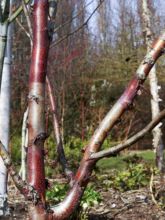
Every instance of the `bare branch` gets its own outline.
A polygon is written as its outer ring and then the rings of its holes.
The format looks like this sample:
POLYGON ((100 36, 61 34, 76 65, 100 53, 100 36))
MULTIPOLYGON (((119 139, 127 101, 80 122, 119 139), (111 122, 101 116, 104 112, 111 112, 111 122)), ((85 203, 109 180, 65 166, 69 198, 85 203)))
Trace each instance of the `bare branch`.
POLYGON ((17 173, 16 170, 13 165, 10 157, 4 146, 0 140, 0 144, 1 156, 8 171, 12 178, 14 182, 16 187, 17 187, 21 194, 25 196, 25 198, 29 200, 34 202, 36 204, 40 199, 40 198, 37 192, 33 187, 29 185, 24 181, 21 178, 17 173))
POLYGON ((93 3, 94 0, 91 1, 82 8, 79 13, 78 13, 70 19, 64 23, 58 26, 54 31, 54 33, 58 31, 59 29, 64 28, 64 25, 65 27, 68 23, 69 24, 80 15, 83 13, 85 8, 86 8, 93 3))
POLYGON ((62 141, 60 129, 58 117, 56 106, 56 100, 54 95, 53 94, 53 89, 50 81, 48 77, 49 76, 46 76, 46 80, 48 92, 51 108, 53 115, 53 120, 54 134, 56 138, 57 146, 58 161, 59 161, 67 178, 72 182, 73 177, 73 173, 69 168, 69 166, 66 159, 64 150, 62 141))
POLYGON ((139 140, 141 139, 157 125, 161 120, 165 118, 165 110, 163 110, 143 129, 133 136, 124 142, 117 145, 108 149, 100 151, 100 152, 95 153, 91 154, 90 158, 88 159, 100 159, 104 157, 109 157, 113 156, 117 154, 121 151, 129 147, 135 143, 139 140))
POLYGON ((16 21, 20 28, 24 31, 26 35, 30 40, 31 41, 32 40, 30 34, 29 33, 21 23, 17 17, 16 20, 16 21))
POLYGON ((32 25, 30 18, 30 15, 26 4, 25 0, 22 0, 22 5, 24 13, 26 18, 29 31, 29 33, 31 41, 32 41, 33 38, 32 25))
POLYGON ((66 39, 70 36, 71 36, 76 33, 80 30, 85 26, 86 26, 92 17, 96 12, 102 4, 104 1, 105 0, 100 0, 99 4, 97 6, 90 15, 87 19, 83 24, 73 31, 65 35, 60 39, 58 41, 52 42, 51 46, 49 47, 51 48, 57 45, 62 42, 62 41, 66 39))
MULTIPOLYGON (((13 22, 16 18, 17 17, 18 17, 23 10, 23 8, 21 4, 16 10, 17 11, 13 12, 13 14, 6 20, 10 23, 13 22)), ((27 4, 32 0, 25 0, 25 4, 27 4)))

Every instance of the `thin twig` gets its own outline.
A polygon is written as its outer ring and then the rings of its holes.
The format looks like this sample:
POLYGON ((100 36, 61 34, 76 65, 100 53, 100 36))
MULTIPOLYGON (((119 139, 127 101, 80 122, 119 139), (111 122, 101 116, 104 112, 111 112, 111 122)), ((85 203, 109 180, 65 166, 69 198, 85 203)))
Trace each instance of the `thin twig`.
POLYGON ((85 8, 86 8, 93 3, 94 0, 91 1, 82 8, 79 13, 78 13, 74 16, 68 21, 68 20, 64 23, 60 25, 56 28, 55 27, 54 33, 55 33, 60 29, 65 27, 63 26, 67 26, 65 25, 69 24, 80 15, 83 13, 85 8))
POLYGON ((31 42, 31 37, 29 33, 21 23, 17 17, 16 20, 16 21, 20 28, 24 31, 26 35, 30 40, 31 42))
POLYGON ((29 31, 30 38, 31 42, 33 38, 32 25, 30 18, 30 15, 26 4, 25 0, 22 0, 22 4, 24 13, 26 18, 29 31))
POLYGON ((100 2, 90 15, 87 19, 83 24, 73 31, 65 35, 60 39, 54 42, 52 42, 51 46, 50 44, 50 48, 51 48, 57 45, 62 42, 62 41, 66 39, 70 36, 71 36, 76 33, 80 30, 85 26, 86 26, 92 17, 96 12, 102 4, 104 1, 105 0, 100 0, 100 2))

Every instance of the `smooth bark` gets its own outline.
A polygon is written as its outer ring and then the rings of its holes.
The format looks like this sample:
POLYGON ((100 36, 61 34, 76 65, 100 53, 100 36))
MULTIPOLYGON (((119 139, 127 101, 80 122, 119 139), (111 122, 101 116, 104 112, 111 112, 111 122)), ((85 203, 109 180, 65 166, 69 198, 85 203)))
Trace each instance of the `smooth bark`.
MULTIPOLYGON (((45 81, 47 66, 47 62, 49 46, 48 25, 48 0, 35 0, 33 8, 33 44, 31 62, 30 70, 29 89, 29 97, 28 106, 29 110, 28 117, 28 142, 27 165, 27 171, 28 175, 27 177, 28 183, 34 187, 40 195, 43 207, 45 204, 45 182, 44 159, 44 142, 46 138, 45 129, 44 119, 45 97, 45 81)), ((37 209, 39 205, 35 208, 37 209)))
POLYGON ((22 138, 21 153, 21 168, 19 174, 21 177, 24 182, 26 179, 26 163, 27 155, 28 139, 28 131, 27 126, 28 128, 27 124, 28 126, 28 107, 25 112, 23 117, 22 130, 22 138))
MULTIPOLYGON (((0 96, 0 139, 4 145, 6 149, 7 151, 8 149, 9 142, 10 124, 10 102, 11 74, 11 56, 12 50, 11 52, 12 36, 12 24, 9 25, 9 27, 7 23, 2 24, 1 22, 0 29, 1 34, 0 47, 0 71, 2 71, 1 89, 0 96), (5 51, 5 56, 4 53, 4 49, 5 51)), ((10 213, 8 213, 7 196, 7 170, 1 157, 0 158, 0 210, 0 215, 6 215, 10 213)), ((10 0, 10 9, 12 6, 12 1, 10 0)))
POLYGON ((2 76, 3 66, 5 54, 5 50, 7 42, 7 37, 8 23, 7 18, 9 17, 9 13, 10 1, 2 0, 0 3, 0 52, 1 50, 0 55, 0 86, 1 84, 2 76))
MULTIPOLYGON (((155 64, 150 72, 149 76, 150 90, 152 98, 151 99, 151 107, 152 119, 154 119, 159 113, 160 112, 159 103, 160 100, 158 91, 159 91, 158 81, 156 73, 156 67, 155 64)), ((159 125, 154 128, 152 132, 153 134, 153 147, 156 153, 156 164, 161 172, 162 170, 163 172, 163 167, 164 157, 163 152, 164 146, 162 138, 161 123, 159 125)), ((142 14, 144 26, 144 33, 148 52, 149 51, 153 40, 153 34, 151 28, 151 14, 149 2, 148 0, 142 0, 142 6, 143 12, 142 14)))

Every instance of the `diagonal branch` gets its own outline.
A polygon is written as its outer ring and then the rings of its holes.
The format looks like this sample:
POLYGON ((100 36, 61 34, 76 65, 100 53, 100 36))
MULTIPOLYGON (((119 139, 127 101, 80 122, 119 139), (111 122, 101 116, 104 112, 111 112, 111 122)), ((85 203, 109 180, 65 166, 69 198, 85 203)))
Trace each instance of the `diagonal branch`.
POLYGON ((26 35, 30 40, 30 43, 32 41, 30 33, 28 32, 19 20, 20 19, 16 18, 16 21, 20 28, 24 31, 26 35))
POLYGON ((1 141, 0 142, 0 146, 1 156, 8 171, 13 180, 16 187, 17 187, 21 194, 25 196, 25 198, 29 200, 34 202, 36 204, 40 198, 37 192, 33 187, 29 185, 24 181, 21 178, 17 173, 16 170, 13 165, 10 157, 7 151, 1 141))
POLYGON ((32 24, 31 23, 30 16, 25 0, 22 0, 22 5, 24 13, 26 18, 29 31, 30 39, 32 41, 33 37, 32 34, 33 36, 32 31, 32 24))
POLYGON ((126 140, 126 141, 108 149, 100 151, 101 152, 94 153, 90 156, 89 160, 93 159, 97 159, 98 160, 104 157, 109 157, 113 156, 117 154, 121 151, 129 147, 135 143, 139 140, 141 139, 156 126, 158 125, 161 120, 165 118, 165 109, 159 113, 147 126, 130 138, 126 140))
MULTIPOLYGON (((21 4, 12 14, 12 15, 7 19, 9 23, 13 22, 16 18, 17 17, 18 17, 23 10, 23 6, 21 4)), ((25 4, 27 4, 32 0, 25 0, 25 2, 24 0, 25 4)))

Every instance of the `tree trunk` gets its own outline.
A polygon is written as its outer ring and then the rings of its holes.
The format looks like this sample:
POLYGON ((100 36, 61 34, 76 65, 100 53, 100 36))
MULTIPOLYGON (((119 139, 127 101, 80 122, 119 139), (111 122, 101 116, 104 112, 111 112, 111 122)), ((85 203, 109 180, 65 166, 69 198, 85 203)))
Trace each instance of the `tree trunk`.
POLYGON ((0 55, 0 84, 1 86, 1 82, 3 67, 5 54, 5 50, 7 41, 8 23, 9 10, 10 6, 10 0, 6 1, 7 0, 2 0, 0 3, 0 12, 1 10, 0 17, 0 52, 1 50, 0 55))
MULTIPOLYGON (((0 72, 2 67, 1 93, 0 94, 0 139, 1 141, 4 145, 7 150, 8 150, 9 141, 10 123, 10 98, 11 78, 11 52, 12 32, 12 25, 3 24, 0 28, 0 30, 4 33, 0 33, 3 34, 7 33, 7 36, 4 37, 8 40, 7 41, 3 43, 4 42, 0 41, 1 48, 0 67, 0 72), (5 50, 5 55, 3 59, 4 48, 5 50)), ((5 215, 9 214, 7 202, 7 171, 5 166, 1 157, 0 158, 0 209, 0 215, 5 215)), ((12 6, 12 1, 10 0, 10 9, 12 6)))
MULTIPOLYGON (((159 106, 159 102, 160 100, 158 92, 159 88, 158 83, 156 72, 156 66, 154 65, 150 72, 149 76, 150 90, 152 98, 151 99, 151 107, 152 119, 153 119, 158 115, 160 111, 159 106)), ((161 128, 160 129, 161 123, 159 123, 158 126, 155 127, 152 132, 153 134, 153 146, 156 153, 156 164, 161 172, 162 170, 163 172, 163 161, 164 163, 163 152, 164 146, 163 144, 161 128)), ((144 31, 147 48, 148 52, 151 48, 151 46, 153 39, 151 27, 151 12, 149 6, 149 1, 147 0, 142 0, 142 5, 143 13, 142 13, 144 25, 144 31)))
POLYGON ((27 154, 28 138, 28 131, 27 127, 28 121, 28 107, 25 112, 23 117, 22 132, 22 138, 21 153, 21 168, 19 174, 24 182, 26 179, 26 162, 27 154))
MULTIPOLYGON (((43 206, 45 205, 45 182, 44 159, 44 142, 46 137, 45 130, 45 120, 44 116, 45 98, 45 81, 47 66, 47 62, 49 46, 48 25, 48 12, 49 6, 47 0, 35 0, 33 8, 33 43, 31 63, 30 69, 29 90, 29 100, 28 105, 29 109, 28 118, 28 144, 27 163, 28 183, 34 187, 40 195, 43 206)), ((33 219, 41 219, 41 213, 39 214, 39 218, 37 213, 41 211, 39 203, 37 206, 32 207, 32 213, 35 209, 36 214, 32 215, 33 219)))

